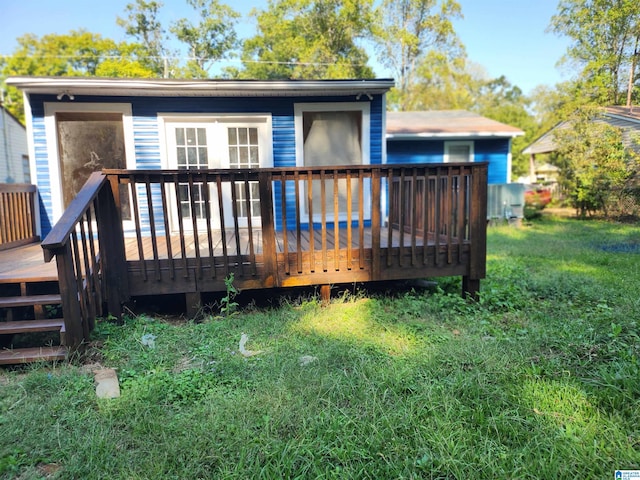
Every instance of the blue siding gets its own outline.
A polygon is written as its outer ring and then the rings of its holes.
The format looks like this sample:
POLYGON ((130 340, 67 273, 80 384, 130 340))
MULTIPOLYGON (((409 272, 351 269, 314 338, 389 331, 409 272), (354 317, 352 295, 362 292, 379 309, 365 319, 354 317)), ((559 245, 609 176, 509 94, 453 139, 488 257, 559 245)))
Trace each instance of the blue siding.
MULTIPOLYGON (((387 158, 389 164, 414 163, 439 163, 444 161, 444 140, 402 140, 395 139, 387 141, 387 158)), ((488 184, 495 184, 506 183, 508 178, 508 168, 509 138, 501 138, 497 139, 475 139, 474 144, 474 161, 489 161, 488 174, 488 184)), ((463 137, 455 140, 465 140, 463 137)))
MULTIPOLYGON (((267 113, 272 115, 273 156, 274 166, 290 167, 296 164, 294 105, 298 103, 333 102, 355 102, 355 95, 341 97, 268 97, 227 98, 207 97, 188 98, 178 97, 125 97, 75 96, 74 104, 88 102, 97 103, 128 103, 132 105, 135 166, 139 169, 158 169, 162 167, 160 154, 161 148, 157 113, 267 113)), ((53 214, 50 177, 44 123, 44 102, 57 102, 55 95, 32 95, 31 99, 36 153, 37 183, 41 197, 42 232, 44 236, 50 231, 53 214)), ((371 118, 370 127, 370 160, 373 165, 382 163, 383 121, 383 101, 381 95, 376 95, 370 103, 371 118)), ((295 192, 293 182, 289 182, 285 187, 288 219, 295 219, 295 192)), ((282 206, 281 197, 281 185, 277 183, 274 190, 277 223, 276 228, 281 228, 280 214, 282 206)), ((161 212, 155 213, 157 233, 163 232, 161 212)), ((160 192, 156 187, 152 191, 154 205, 161 205, 160 192)), ((136 193, 143 202, 146 198, 146 191, 140 190, 136 193)), ((145 229, 149 229, 149 218, 141 218, 145 229)))

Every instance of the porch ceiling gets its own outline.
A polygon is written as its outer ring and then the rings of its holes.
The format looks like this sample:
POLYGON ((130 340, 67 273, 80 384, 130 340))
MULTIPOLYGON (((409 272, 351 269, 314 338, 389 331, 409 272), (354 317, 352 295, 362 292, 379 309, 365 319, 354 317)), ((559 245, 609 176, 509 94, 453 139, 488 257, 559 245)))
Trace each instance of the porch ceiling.
POLYGON ((97 95, 106 96, 165 96, 194 97, 205 96, 228 97, 248 96, 263 97, 296 96, 333 96, 382 94, 394 86, 394 81, 390 79, 354 80, 275 80, 271 81, 255 80, 197 80, 151 79, 98 78, 76 77, 35 77, 23 76, 7 78, 6 84, 16 87, 29 94, 97 95))

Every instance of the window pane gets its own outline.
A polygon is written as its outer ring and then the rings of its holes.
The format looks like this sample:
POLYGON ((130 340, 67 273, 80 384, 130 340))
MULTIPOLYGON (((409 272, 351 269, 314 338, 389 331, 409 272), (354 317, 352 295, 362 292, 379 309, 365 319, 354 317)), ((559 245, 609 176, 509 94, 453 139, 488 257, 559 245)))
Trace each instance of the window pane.
POLYGON ((184 129, 180 128, 176 128, 175 130, 176 140, 176 144, 179 145, 185 145, 185 136, 184 129))
POLYGON ((254 127, 249 129, 249 136, 250 144, 253 145, 258 145, 258 129, 254 127))
POLYGON ((197 165, 197 149, 194 147, 187 147, 188 161, 188 162, 190 166, 197 165))
POLYGON ((239 128, 238 131, 238 143, 241 145, 246 145, 248 142, 247 129, 245 128, 239 128))
POLYGON ((235 147, 230 147, 229 150, 229 156, 230 166, 234 168, 238 167, 238 160, 237 151, 235 147))
POLYGON ((186 131, 187 144, 192 145, 196 143, 196 139, 195 130, 194 128, 187 128, 186 131))
POLYGON ((177 148, 177 163, 179 168, 185 166, 187 162, 186 161, 186 150, 183 148, 177 148))
POLYGON ((205 147, 199 147, 198 152, 200 166, 203 167, 207 166, 208 162, 207 157, 207 148, 205 147))
POLYGON ((197 137, 198 145, 205 145, 207 144, 206 139, 206 130, 203 128, 198 128, 197 131, 197 137))
POLYGON ((259 159, 258 148, 257 146, 254 146, 250 147, 250 162, 252 167, 259 167, 259 159))
POLYGON ((230 146, 233 145, 237 145, 237 133, 236 128, 228 128, 228 142, 230 146))
POLYGON ((242 146, 244 147, 239 147, 239 163, 244 167, 248 166, 249 158, 248 151, 248 147, 242 146))

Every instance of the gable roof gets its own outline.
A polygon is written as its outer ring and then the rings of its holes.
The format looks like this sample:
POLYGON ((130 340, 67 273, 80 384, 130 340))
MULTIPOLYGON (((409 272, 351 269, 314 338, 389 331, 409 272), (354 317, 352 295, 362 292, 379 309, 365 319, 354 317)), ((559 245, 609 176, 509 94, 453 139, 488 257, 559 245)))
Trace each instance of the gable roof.
POLYGON ((24 77, 9 77, 5 83, 18 88, 29 94, 54 94, 59 96, 90 95, 113 96, 155 96, 192 97, 207 96, 224 97, 247 96, 266 97, 289 96, 335 96, 354 95, 358 97, 384 93, 394 86, 394 81, 389 79, 343 80, 215 80, 211 79, 199 80, 153 79, 102 78, 92 77, 24 77))
POLYGON ((525 133, 518 128, 484 117, 475 113, 462 110, 437 110, 435 111, 393 112, 387 112, 387 123, 386 128, 387 138, 392 139, 452 138, 516 137, 525 133))
MULTIPOLYGON (((623 130, 622 136, 624 145, 628 147, 634 147, 632 138, 635 133, 640 134, 640 111, 634 109, 634 107, 614 106, 610 106, 602 108, 602 114, 595 122, 605 123, 623 130)), ((523 154, 539 154, 550 153, 556 150, 557 146, 555 142, 555 131, 566 129, 571 125, 569 121, 562 121, 546 132, 531 144, 523 150, 523 154)))

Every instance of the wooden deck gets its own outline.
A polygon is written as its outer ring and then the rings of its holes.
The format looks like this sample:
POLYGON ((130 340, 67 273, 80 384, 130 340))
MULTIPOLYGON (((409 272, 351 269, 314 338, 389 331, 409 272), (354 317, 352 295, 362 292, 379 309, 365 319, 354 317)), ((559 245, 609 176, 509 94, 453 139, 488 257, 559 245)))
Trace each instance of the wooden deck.
POLYGON ((43 250, 39 242, 6 250, 0 250, 0 283, 40 282, 43 281, 58 281, 58 276, 55 262, 45 263, 43 250))
MULTIPOLYGON (((70 345, 78 345, 88 338, 96 316, 106 314, 121 315, 123 303, 133 296, 184 293, 188 305, 197 303, 202 293, 226 290, 225 280, 233 276, 235 287, 244 290, 319 284, 326 293, 330 284, 393 280, 458 275, 463 277, 463 294, 475 296, 485 275, 487 163, 458 164, 378 165, 340 167, 301 167, 262 169, 146 171, 110 170, 93 174, 42 244, 45 262, 55 260, 65 321, 65 337, 70 345)), ((44 267, 38 247, 30 246, 10 257, 0 275, 30 275, 52 271, 50 266, 44 267)))

